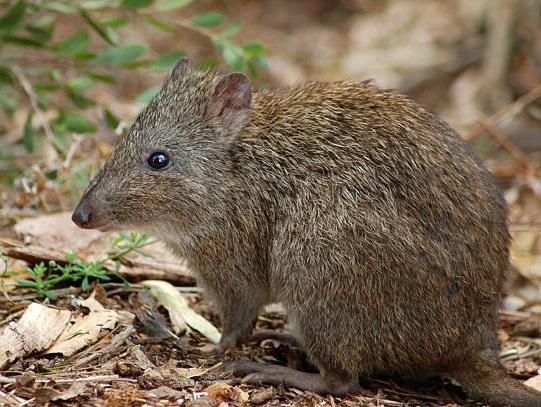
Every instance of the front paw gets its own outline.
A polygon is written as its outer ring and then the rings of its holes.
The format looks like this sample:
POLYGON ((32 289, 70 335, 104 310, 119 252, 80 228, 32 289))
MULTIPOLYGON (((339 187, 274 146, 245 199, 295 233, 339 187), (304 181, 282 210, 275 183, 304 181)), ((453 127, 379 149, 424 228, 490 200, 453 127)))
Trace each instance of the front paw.
POLYGON ((231 333, 222 335, 220 342, 216 346, 216 352, 219 354, 224 354, 229 350, 238 346, 245 341, 249 334, 244 334, 237 332, 233 332, 231 333))

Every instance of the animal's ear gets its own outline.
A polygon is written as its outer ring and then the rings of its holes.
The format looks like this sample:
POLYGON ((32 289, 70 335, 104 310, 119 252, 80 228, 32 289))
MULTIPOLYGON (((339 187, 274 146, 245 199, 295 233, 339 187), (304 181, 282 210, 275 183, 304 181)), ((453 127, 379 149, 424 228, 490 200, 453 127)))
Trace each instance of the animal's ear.
POLYGON ((216 86, 206 111, 206 118, 211 121, 219 121, 227 132, 232 133, 239 131, 245 123, 250 111, 252 93, 250 81, 243 73, 232 73, 223 76, 219 81, 216 86))
POLYGON ((175 77, 179 78, 183 76, 188 72, 189 68, 189 61, 187 57, 183 57, 178 60, 173 69, 171 75, 171 77, 175 77))

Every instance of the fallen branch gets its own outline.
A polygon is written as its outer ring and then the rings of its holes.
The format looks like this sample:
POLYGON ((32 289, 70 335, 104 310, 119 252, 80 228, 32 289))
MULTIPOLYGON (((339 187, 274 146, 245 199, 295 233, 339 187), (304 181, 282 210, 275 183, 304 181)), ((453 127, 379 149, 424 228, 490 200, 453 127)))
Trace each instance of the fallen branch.
MULTIPOLYGON (((155 261, 124 261, 119 267, 118 274, 125 278, 136 282, 144 280, 164 280, 177 285, 191 285, 195 284, 195 278, 186 266, 168 263, 164 263, 155 261)), ((30 264, 53 261, 59 264, 66 264, 67 262, 64 253, 56 250, 36 245, 23 245, 22 243, 10 240, 0 240, 0 246, 5 256, 15 259, 22 260, 30 264)), ((109 261, 105 263, 106 268, 112 273, 115 268, 114 262, 109 261)))

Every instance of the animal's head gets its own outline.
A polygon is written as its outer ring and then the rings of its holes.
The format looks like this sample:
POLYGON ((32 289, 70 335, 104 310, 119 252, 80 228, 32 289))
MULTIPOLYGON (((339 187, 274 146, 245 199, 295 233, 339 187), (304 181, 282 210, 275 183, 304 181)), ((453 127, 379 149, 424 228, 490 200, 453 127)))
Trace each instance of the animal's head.
POLYGON ((178 231, 194 229, 215 205, 221 205, 220 198, 226 188, 227 173, 231 170, 230 148, 232 140, 247 122, 250 110, 252 92, 249 80, 242 73, 223 74, 211 71, 200 72, 191 70, 186 59, 182 59, 176 65, 170 77, 164 84, 161 90, 140 114, 126 136, 118 144, 102 169, 91 182, 80 201, 72 216, 72 220, 81 228, 116 229, 139 229, 153 233, 173 226, 178 231))

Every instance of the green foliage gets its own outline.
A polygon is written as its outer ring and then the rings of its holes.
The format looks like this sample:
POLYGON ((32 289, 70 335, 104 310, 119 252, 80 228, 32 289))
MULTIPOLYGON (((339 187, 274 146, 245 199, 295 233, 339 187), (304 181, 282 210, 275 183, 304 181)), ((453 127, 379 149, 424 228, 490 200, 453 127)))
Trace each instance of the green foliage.
MULTIPOLYGON (((27 115, 17 143, 4 150, 0 140, 3 159, 10 156, 10 150, 21 146, 28 152, 38 153, 45 144, 52 144, 60 162, 66 158, 75 134, 92 134, 100 130, 117 129, 121 119, 114 116, 112 107, 98 98, 98 88, 109 94, 115 94, 113 88, 128 71, 138 71, 145 75, 151 72, 167 72, 180 57, 186 54, 181 48, 158 52, 145 44, 122 36, 120 27, 145 25, 151 30, 159 30, 174 38, 179 31, 187 31, 198 37, 206 38, 215 48, 218 54, 231 69, 247 71, 256 78, 259 68, 266 66, 265 51, 261 44, 252 42, 242 43, 234 40, 241 27, 241 22, 231 20, 217 10, 208 10, 194 14, 184 7, 196 2, 189 0, 80 0, 75 1, 5 0, 0 3, 0 108, 0 116, 11 117, 20 109, 27 115), (74 27, 66 33, 65 27, 74 27), (175 17, 170 17, 171 12, 176 12, 175 17), (44 120, 46 111, 48 120, 44 120)), ((142 104, 148 102, 159 88, 152 86, 142 91, 135 101, 142 104)), ((201 62, 200 67, 217 66, 217 60, 201 62)), ((10 160, 15 166, 17 160, 10 160)))
POLYGON ((133 252, 137 252, 148 257, 146 253, 141 251, 142 248, 154 242, 149 240, 148 235, 133 233, 121 233, 110 242, 108 252, 102 255, 100 259, 93 261, 87 261, 80 259, 76 253, 65 253, 66 263, 60 264, 54 261, 50 261, 46 264, 42 262, 30 267, 26 267, 26 271, 30 274, 30 279, 19 279, 16 286, 34 289, 40 295, 50 299, 54 299, 54 294, 50 291, 63 284, 69 283, 78 284, 83 291, 88 291, 92 281, 111 281, 111 275, 119 277, 117 273, 120 266, 120 259, 129 253, 133 252), (116 266, 114 272, 109 271, 104 265, 109 261, 113 261, 116 266))

